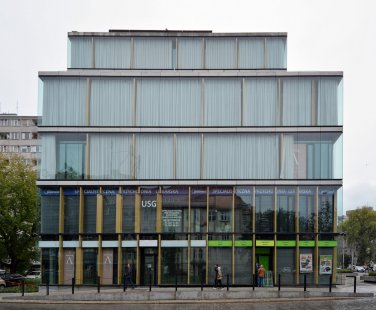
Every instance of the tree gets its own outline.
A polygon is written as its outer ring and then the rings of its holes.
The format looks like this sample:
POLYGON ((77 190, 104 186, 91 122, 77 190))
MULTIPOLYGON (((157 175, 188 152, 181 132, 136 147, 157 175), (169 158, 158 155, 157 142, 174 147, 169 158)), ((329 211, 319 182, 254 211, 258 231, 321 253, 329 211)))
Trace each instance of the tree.
POLYGON ((366 207, 362 207, 351 212, 348 218, 343 223, 341 227, 346 235, 346 240, 349 246, 351 246, 355 248, 358 254, 358 263, 363 264, 369 262, 374 257, 375 251, 374 245, 376 241, 376 211, 373 211, 372 208, 366 207))
POLYGON ((0 153, 0 258, 10 260, 10 272, 22 272, 30 263, 30 261, 38 257, 38 252, 36 248, 37 236, 37 222, 38 216, 37 203, 36 173, 32 166, 25 164, 24 160, 19 156, 6 156, 0 153))

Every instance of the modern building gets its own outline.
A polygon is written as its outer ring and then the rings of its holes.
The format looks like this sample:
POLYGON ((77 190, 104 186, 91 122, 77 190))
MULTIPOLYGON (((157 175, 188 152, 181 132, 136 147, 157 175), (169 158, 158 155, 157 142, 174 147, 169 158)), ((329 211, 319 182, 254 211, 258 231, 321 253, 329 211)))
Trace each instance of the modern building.
POLYGON ((22 156, 27 164, 37 166, 38 155, 37 150, 37 146, 38 142, 37 137, 37 116, 20 116, 16 114, 0 114, 0 153, 4 153, 8 155, 14 154, 22 156))
POLYGON ((41 240, 43 281, 53 284, 69 284, 74 276, 77 284, 92 284, 99 280, 102 284, 121 284, 126 264, 132 264, 134 281, 139 285, 170 285, 176 283, 191 285, 213 284, 214 265, 218 263, 234 285, 250 285, 257 261, 266 267, 269 285, 281 274, 283 283, 293 285, 302 284, 305 273, 309 285, 328 283, 330 274, 334 280, 337 257, 337 217, 342 215, 342 72, 286 72, 287 33, 214 33, 210 31, 153 31, 111 30, 105 33, 73 32, 68 34, 68 71, 39 72, 40 119, 38 128, 42 146, 38 185, 41 192, 41 240))

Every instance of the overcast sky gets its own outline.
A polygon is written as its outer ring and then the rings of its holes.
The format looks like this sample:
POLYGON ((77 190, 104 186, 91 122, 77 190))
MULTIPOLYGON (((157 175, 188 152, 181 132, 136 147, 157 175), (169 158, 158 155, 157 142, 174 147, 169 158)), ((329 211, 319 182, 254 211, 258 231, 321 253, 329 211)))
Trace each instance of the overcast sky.
POLYGON ((362 205, 376 206, 376 161, 375 157, 376 139, 373 135, 376 133, 376 100, 373 92, 376 88, 376 0, 257 0, 226 0, 132 0, 86 0, 0 0, 0 113, 17 113, 21 115, 36 115, 38 95, 38 71, 48 71, 67 70, 67 31, 89 31, 104 32, 110 29, 136 29, 211 30, 215 32, 288 32, 287 67, 289 71, 344 71, 344 210, 353 209, 362 205))

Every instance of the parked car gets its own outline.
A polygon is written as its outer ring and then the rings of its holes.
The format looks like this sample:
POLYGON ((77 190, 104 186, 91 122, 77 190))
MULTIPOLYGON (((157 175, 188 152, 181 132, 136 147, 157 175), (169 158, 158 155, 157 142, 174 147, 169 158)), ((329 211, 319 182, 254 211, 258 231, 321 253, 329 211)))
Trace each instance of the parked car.
POLYGON ((357 272, 361 272, 361 273, 365 272, 365 268, 362 266, 354 266, 353 269, 353 271, 357 272))
POLYGON ((6 284, 4 280, 0 278, 0 290, 5 288, 6 286, 6 284))
POLYGON ((40 279, 41 273, 40 271, 32 271, 28 273, 25 278, 30 279, 40 279))
POLYGON ((12 286, 16 286, 20 285, 20 284, 24 279, 24 277, 22 275, 18 274, 12 274, 6 273, 1 275, 1 280, 2 278, 5 282, 5 284, 7 287, 12 286))

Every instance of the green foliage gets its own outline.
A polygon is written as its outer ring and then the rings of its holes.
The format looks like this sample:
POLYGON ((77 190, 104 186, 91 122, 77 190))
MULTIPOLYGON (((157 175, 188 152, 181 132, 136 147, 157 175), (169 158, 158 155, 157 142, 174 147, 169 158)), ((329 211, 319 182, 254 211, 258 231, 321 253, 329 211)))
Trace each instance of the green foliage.
POLYGON ((373 258, 375 253, 376 231, 376 212, 371 209, 367 207, 364 207, 353 211, 350 213, 348 219, 343 222, 341 228, 346 234, 346 240, 349 245, 355 247, 358 253, 358 264, 364 264, 368 262, 373 258))
POLYGON ((371 271, 371 273, 370 271, 368 275, 371 276, 376 276, 376 272, 375 271, 371 271))
MULTIPOLYGON (((38 292, 39 290, 40 280, 38 279, 25 279, 25 292, 38 292)), ((21 293, 22 291, 22 286, 21 284, 18 286, 8 287, 2 288, 0 289, 0 293, 21 293)))
POLYGON ((21 273, 29 266, 30 261, 37 258, 38 254, 36 249, 38 220, 37 196, 36 181, 36 173, 32 166, 25 164, 23 159, 19 156, 12 156, 8 157, 0 153, 0 260, 10 259, 10 271, 21 273))
POLYGON ((353 271, 349 269, 341 269, 336 271, 338 272, 336 273, 352 273, 353 271))

